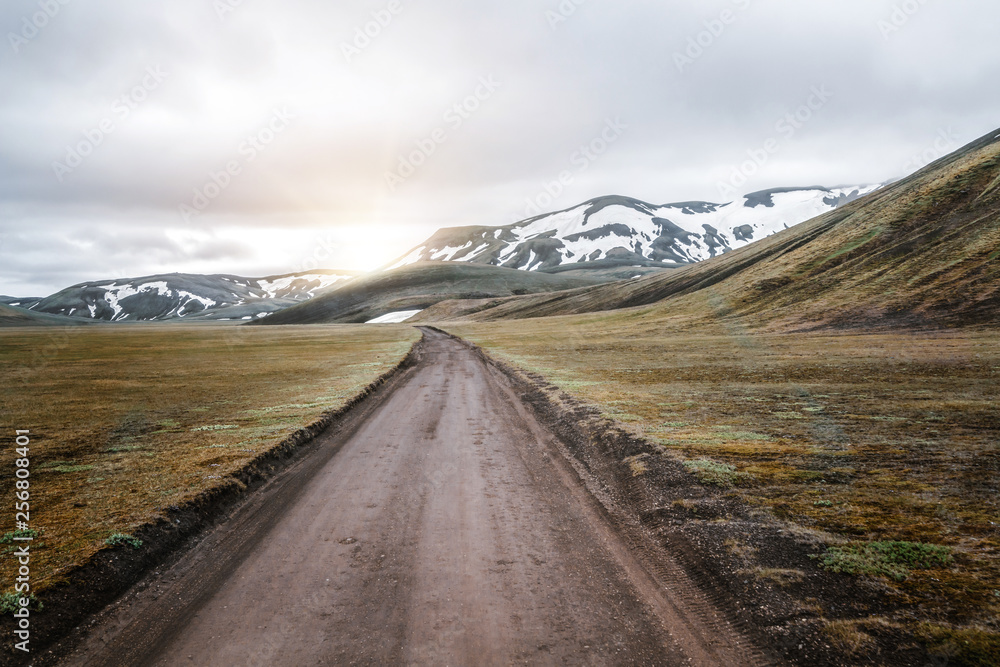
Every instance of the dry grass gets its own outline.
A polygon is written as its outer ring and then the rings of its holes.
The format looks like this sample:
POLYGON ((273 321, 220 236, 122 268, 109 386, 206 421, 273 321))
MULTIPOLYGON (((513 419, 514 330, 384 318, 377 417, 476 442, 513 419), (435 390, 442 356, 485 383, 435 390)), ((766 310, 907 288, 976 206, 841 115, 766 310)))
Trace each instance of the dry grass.
POLYGON ((753 331, 715 306, 707 292, 695 310, 723 312, 712 325, 693 330, 685 310, 669 315, 650 309, 490 324, 453 324, 446 327, 520 367, 539 373, 566 392, 598 406, 629 429, 660 445, 664 453, 683 461, 714 461, 744 477, 729 492, 795 526, 855 543, 903 541, 951 547, 955 564, 912 572, 904 582, 885 581, 912 600, 936 600, 960 623, 994 622, 1000 613, 1000 334, 989 330, 899 334, 827 333, 770 334, 753 331))
POLYGON ((850 655, 854 655, 872 647, 875 643, 871 635, 864 631, 871 623, 882 624, 889 628, 888 623, 883 619, 867 619, 863 621, 850 621, 844 620, 827 623, 824 629, 827 636, 834 645, 850 655))
POLYGON ((638 477, 648 473, 648 467, 644 460, 649 454, 640 454, 640 455, 627 458, 625 462, 629 467, 633 477, 638 477))
POLYGON ((761 579, 769 581, 781 587, 784 587, 799 583, 804 580, 806 576, 805 572, 795 569, 771 568, 758 568, 751 573, 761 579))
MULTIPOLYGON (((45 589, 69 568, 84 561, 116 533, 128 534, 158 513, 224 481, 225 477, 293 432, 317 420, 323 412, 340 406, 401 360, 420 334, 408 327, 303 327, 294 329, 172 325, 162 326, 0 330, 0 364, 5 446, 0 469, 3 507, 13 508, 13 431, 31 429, 31 527, 43 532, 33 545, 32 573, 35 590, 45 589)), ((0 566, 3 581, 12 582, 15 563, 5 558, 0 566)), ((0 533, 13 530, 13 511, 0 513, 0 533)))

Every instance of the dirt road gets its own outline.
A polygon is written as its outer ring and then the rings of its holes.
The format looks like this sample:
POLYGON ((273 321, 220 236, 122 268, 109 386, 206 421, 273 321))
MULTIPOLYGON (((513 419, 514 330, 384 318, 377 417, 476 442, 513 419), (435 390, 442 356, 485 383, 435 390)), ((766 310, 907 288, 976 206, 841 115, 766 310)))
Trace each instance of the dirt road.
POLYGON ((692 599, 689 584, 656 580, 626 545, 560 451, 560 446, 535 422, 511 390, 467 346, 428 329, 420 362, 362 410, 356 423, 323 435, 315 451, 275 480, 143 592, 111 614, 65 662, 89 665, 249 665, 398 664, 461 665, 553 664, 737 665, 750 663, 738 635, 704 619, 705 600, 692 599))

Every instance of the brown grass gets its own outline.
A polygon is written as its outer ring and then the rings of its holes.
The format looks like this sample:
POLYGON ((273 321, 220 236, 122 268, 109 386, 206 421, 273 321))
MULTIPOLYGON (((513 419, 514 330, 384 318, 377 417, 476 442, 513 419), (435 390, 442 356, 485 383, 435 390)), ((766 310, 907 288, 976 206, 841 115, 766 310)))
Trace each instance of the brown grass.
MULTIPOLYGON (((47 588, 67 569, 85 561, 114 533, 129 533, 165 508, 180 504, 209 488, 222 483, 226 476, 328 410, 342 405, 402 359, 420 334, 408 327, 303 327, 294 329, 172 325, 154 326, 0 330, 0 371, 4 380, 0 393, 3 406, 2 507, 13 508, 14 429, 31 430, 31 527, 43 533, 33 545, 32 581, 36 591, 47 588)), ((3 582, 11 582, 16 563, 6 557, 0 565, 3 582)), ((13 530, 13 511, 0 512, 0 533, 13 530)))
MULTIPOLYGON (((1000 334, 992 331, 880 334, 850 333, 769 334, 742 327, 740 321, 722 313, 713 325, 693 330, 684 310, 669 317, 651 309, 504 323, 447 325, 448 330, 478 343, 497 356, 543 376, 568 393, 596 405, 633 432, 659 444, 664 454, 684 461, 709 460, 733 466, 745 477, 729 492, 802 529, 848 541, 909 541, 953 547, 956 563, 951 567, 914 571, 905 582, 885 582, 934 615, 940 610, 959 623, 995 622, 1000 610, 1000 334)), ((715 308, 708 293, 696 310, 715 308)))

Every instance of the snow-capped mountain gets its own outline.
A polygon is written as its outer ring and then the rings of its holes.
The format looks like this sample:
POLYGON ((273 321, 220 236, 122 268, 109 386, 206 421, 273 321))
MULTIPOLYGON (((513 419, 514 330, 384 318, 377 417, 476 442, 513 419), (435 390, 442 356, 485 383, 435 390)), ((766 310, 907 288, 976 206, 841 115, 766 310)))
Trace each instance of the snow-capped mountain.
POLYGON ((299 302, 310 299, 355 276, 346 272, 315 271, 262 278, 248 278, 232 275, 173 274, 82 283, 68 288, 27 306, 29 310, 72 317, 116 322, 129 321, 153 321, 185 319, 249 320, 261 317, 299 302))
POLYGON ((622 196, 601 197, 563 211, 539 216, 503 227, 466 227, 442 229, 390 268, 394 268, 421 261, 455 261, 494 265, 527 270, 549 269, 568 264, 597 261, 666 266, 691 264, 733 250, 834 209, 878 189, 879 185, 830 188, 780 188, 749 194, 734 202, 719 204, 699 201, 657 205, 622 196))

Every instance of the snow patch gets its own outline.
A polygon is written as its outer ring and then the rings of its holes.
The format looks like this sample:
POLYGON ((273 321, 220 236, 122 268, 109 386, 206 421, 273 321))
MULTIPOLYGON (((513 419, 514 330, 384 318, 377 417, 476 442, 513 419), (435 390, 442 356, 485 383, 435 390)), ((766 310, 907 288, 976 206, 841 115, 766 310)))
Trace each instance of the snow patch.
POLYGON ((430 257, 430 259, 436 261, 451 261, 454 256, 462 251, 472 247, 473 243, 474 242, 470 241, 461 247, 451 247, 449 246, 435 252, 430 257))
POLYGON ((422 312, 422 310, 412 310, 410 311, 399 311, 387 314, 369 321, 365 324, 379 324, 402 323, 422 312))
POLYGON ((182 311, 190 301, 196 301, 202 304, 206 309, 218 305, 218 302, 208 298, 204 297, 185 291, 178 291, 178 295, 186 301, 180 308, 182 311))
POLYGON ((116 282, 106 286, 101 286, 106 290, 105 299, 114 311, 111 321, 119 321, 127 318, 128 314, 122 315, 124 308, 120 305, 120 301, 130 296, 136 295, 145 292, 156 291, 158 295, 165 296, 170 296, 172 293, 165 281, 157 281, 142 284, 137 287, 127 284, 119 286, 116 282))
POLYGON ((259 288, 263 290, 267 297, 261 296, 251 291, 251 295, 257 298, 302 297, 313 298, 317 293, 342 281, 351 279, 352 276, 333 274, 301 274, 277 279, 272 281, 264 280, 256 281, 259 288))
MULTIPOLYGON (((533 266, 536 262, 537 256, 534 250, 530 250, 529 253, 529 257, 526 265, 525 266, 525 270, 531 271, 533 266)), ((540 265, 540 260, 538 262, 540 265)))
POLYGON ((478 247, 470 253, 462 257, 457 261, 470 261, 479 255, 491 246, 487 242, 487 244, 483 244, 478 247))
POLYGON ((391 270, 415 263, 420 261, 427 246, 421 246, 413 251, 394 265, 390 266, 387 270, 391 270))

